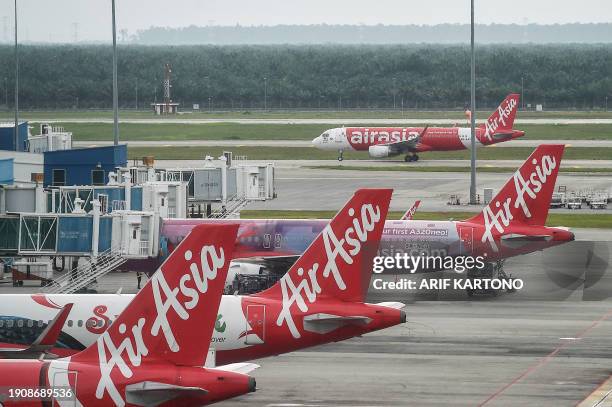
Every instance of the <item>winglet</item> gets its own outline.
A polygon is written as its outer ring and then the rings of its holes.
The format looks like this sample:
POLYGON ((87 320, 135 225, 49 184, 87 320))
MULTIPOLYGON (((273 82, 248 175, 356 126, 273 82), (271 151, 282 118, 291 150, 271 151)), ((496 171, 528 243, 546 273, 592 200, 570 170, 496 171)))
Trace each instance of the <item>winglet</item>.
POLYGON ((55 345, 70 312, 73 306, 73 303, 68 303, 62 308, 51 322, 36 339, 28 349, 28 351, 33 351, 37 350, 44 351, 49 349, 55 345))
POLYGON ((13 359, 43 359, 45 356, 56 357, 58 356, 49 352, 56 344, 63 327, 73 305, 72 303, 69 303, 63 306, 55 317, 29 347, 24 349, 0 349, 0 358, 13 359))

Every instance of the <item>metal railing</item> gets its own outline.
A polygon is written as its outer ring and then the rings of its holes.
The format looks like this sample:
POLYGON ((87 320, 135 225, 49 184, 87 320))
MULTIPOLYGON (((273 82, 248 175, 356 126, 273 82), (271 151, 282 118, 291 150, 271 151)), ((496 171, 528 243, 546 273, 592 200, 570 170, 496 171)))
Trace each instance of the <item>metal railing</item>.
POLYGON ((222 207, 212 212, 209 218, 215 218, 219 219, 226 218, 233 214, 239 213, 249 202, 246 198, 242 197, 235 196, 225 202, 227 203, 222 207))
POLYGON ((51 281, 48 286, 44 289, 44 293, 62 293, 66 294, 73 293, 95 283, 97 279, 105 275, 119 266, 126 262, 126 258, 122 257, 120 250, 111 248, 101 253, 95 258, 91 258, 85 263, 72 270, 66 272, 59 277, 51 281))

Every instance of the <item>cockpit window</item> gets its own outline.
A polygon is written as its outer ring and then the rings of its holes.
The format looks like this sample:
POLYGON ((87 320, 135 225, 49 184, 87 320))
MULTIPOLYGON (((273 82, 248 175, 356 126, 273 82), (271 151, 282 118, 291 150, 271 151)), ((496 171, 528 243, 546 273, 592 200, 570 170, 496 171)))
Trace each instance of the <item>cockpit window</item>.
POLYGON ((323 140, 327 140, 329 136, 329 133, 326 132, 321 135, 321 136, 323 140))

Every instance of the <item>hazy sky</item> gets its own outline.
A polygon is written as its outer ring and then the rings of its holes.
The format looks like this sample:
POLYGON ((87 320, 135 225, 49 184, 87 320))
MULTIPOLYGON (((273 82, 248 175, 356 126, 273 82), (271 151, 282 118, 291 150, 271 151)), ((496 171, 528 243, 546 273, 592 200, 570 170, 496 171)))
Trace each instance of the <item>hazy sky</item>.
MULTIPOLYGON (((422 1, 378 0, 374 1, 352 0, 179 0, 117 0, 117 19, 118 29, 125 29, 129 34, 153 26, 178 27, 192 25, 236 25, 316 24, 320 23, 339 24, 414 24, 469 23, 469 0, 432 0, 422 1)), ((110 0, 17 0, 20 13, 19 34, 22 40, 36 42, 72 42, 75 37, 80 41, 110 41, 110 0)), ((476 19, 478 23, 529 23, 612 22, 612 0, 581 0, 577 2, 566 0, 476 0, 476 19)), ((13 24, 13 0, 0 0, 0 41, 12 40, 13 24)))

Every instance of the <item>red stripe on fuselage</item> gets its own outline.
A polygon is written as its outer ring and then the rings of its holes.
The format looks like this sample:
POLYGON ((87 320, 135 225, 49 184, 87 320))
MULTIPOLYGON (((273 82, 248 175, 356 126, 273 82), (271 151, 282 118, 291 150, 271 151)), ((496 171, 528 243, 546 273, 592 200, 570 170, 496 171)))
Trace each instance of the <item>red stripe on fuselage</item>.
MULTIPOLYGON (((377 127, 373 128, 359 127, 345 129, 348 142, 356 151, 366 151, 371 146, 383 144, 390 144, 414 139, 423 133, 424 127, 377 127)), ((459 138, 459 128, 455 127, 429 127, 423 136, 421 137, 417 151, 446 150, 458 150, 465 149, 465 147, 459 138)))

